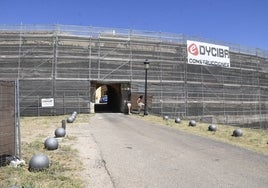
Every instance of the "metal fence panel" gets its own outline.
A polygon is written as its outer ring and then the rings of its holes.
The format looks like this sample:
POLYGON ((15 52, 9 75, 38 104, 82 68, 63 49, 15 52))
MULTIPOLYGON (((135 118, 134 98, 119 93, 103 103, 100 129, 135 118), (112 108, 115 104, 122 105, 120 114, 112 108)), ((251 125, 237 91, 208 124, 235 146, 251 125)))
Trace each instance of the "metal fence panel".
POLYGON ((0 81, 0 166, 5 165, 9 156, 19 156, 20 158, 20 144, 19 117, 18 98, 17 81, 0 81))

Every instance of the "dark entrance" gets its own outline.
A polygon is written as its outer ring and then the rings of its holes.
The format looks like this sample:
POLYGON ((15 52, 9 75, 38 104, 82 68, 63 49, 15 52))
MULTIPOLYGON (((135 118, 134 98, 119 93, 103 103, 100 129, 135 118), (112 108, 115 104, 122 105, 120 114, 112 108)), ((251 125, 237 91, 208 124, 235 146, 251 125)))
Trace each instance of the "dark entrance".
POLYGON ((93 82, 92 85, 94 92, 93 97, 95 98, 92 100, 94 103, 94 109, 95 113, 108 112, 114 112, 112 113, 120 112, 124 113, 126 110, 126 101, 129 100, 130 94, 129 84, 123 83, 103 83, 93 82))

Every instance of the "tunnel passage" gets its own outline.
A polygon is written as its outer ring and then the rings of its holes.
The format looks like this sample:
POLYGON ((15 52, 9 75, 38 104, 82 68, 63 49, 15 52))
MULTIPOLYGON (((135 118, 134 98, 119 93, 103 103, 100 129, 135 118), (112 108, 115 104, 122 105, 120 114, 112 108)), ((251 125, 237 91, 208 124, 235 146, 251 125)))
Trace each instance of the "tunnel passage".
POLYGON ((95 105, 94 109, 96 113, 105 112, 118 112, 122 111, 120 110, 122 98, 121 89, 121 84, 97 84, 96 87, 95 101, 95 105), (97 93, 98 89, 100 89, 99 93, 97 93))

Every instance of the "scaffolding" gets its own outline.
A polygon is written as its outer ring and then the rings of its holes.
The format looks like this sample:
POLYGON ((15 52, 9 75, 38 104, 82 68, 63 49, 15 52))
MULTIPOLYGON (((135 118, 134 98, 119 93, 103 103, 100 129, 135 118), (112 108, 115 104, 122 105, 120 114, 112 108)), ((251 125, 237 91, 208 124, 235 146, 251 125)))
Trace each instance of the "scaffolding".
POLYGON ((206 39, 195 38, 180 34, 120 29, 62 25, 1 25, 0 30, 0 79, 18 79, 20 83, 20 100, 21 114, 28 115, 52 115, 69 113, 74 109, 82 113, 90 112, 90 104, 92 100, 92 83, 128 83, 132 93, 144 93, 144 70, 143 63, 146 58, 150 61, 150 68, 148 72, 148 95, 152 96, 149 108, 151 113, 173 117, 192 118, 203 121, 261 128, 267 128, 267 123, 268 63, 268 51, 220 42, 210 41, 206 39), (187 64, 186 40, 192 40, 228 46, 230 50, 230 68, 197 65, 187 64), (43 108, 40 102, 41 98, 55 98, 55 106, 51 108, 43 108))

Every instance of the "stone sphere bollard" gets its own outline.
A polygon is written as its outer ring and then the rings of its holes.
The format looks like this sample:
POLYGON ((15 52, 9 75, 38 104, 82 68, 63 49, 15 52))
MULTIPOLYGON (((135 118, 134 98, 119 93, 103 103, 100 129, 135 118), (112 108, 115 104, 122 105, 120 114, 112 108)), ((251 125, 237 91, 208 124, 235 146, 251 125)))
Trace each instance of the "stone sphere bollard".
POLYGON ((59 128, 57 128, 54 133, 55 133, 55 136, 58 137, 64 137, 66 133, 65 129, 61 127, 59 128))
POLYGON ((74 119, 74 117, 73 116, 69 116, 67 119, 68 124, 69 123, 73 123, 74 119))
POLYGON ((32 171, 38 171, 43 170, 49 167, 50 162, 48 157, 46 155, 42 154, 38 154, 34 155, 30 160, 29 165, 29 170, 32 171))
POLYGON ((76 118, 76 117, 73 113, 70 117, 73 118, 74 121, 76 118))
POLYGON ((242 130, 240 129, 235 129, 233 132, 233 136, 237 137, 241 137, 243 134, 242 130))
POLYGON ((178 117, 176 118, 175 119, 175 123, 180 123, 181 121, 182 120, 178 117))
POLYGON ((194 120, 190 120, 189 122, 189 126, 193 126, 192 127, 196 126, 196 121, 194 120))
POLYGON ((77 112, 75 111, 71 114, 75 117, 77 116, 77 112))
POLYGON ((58 149, 58 140, 55 138, 51 137, 46 139, 44 144, 46 149, 49 150, 54 150, 58 149))
POLYGON ((217 126, 214 124, 210 124, 208 128, 209 131, 211 131, 215 132, 217 130, 217 126))
POLYGON ((164 117, 163 115, 163 120, 168 120, 169 118, 166 114, 164 117))

